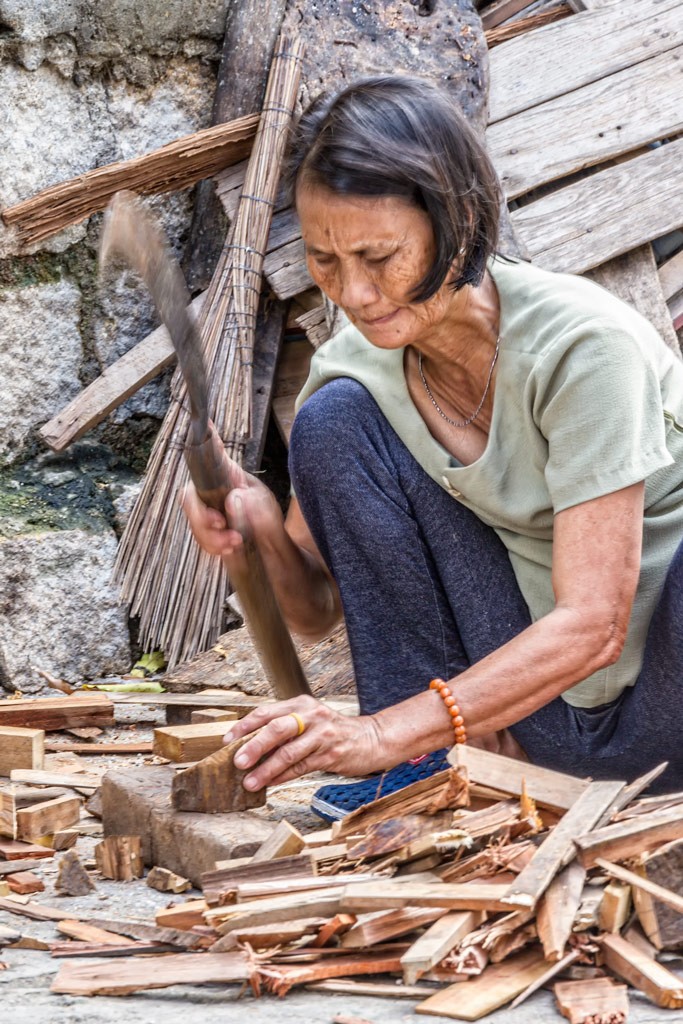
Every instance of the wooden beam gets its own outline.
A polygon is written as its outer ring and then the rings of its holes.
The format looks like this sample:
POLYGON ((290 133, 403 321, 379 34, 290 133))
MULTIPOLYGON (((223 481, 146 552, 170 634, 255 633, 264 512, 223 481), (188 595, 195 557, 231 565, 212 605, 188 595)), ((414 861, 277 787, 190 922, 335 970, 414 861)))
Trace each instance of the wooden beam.
POLYGON ((579 850, 578 857, 585 868, 593 867, 600 858, 612 861, 634 857, 654 849, 663 843, 683 838, 683 819, 679 807, 662 812, 656 812, 638 817, 599 829, 577 838, 575 842, 579 850))
POLYGON ((681 22, 679 0, 622 0, 606 10, 577 15, 496 47, 490 55, 489 122, 493 123, 593 82, 597 82, 639 62, 666 52, 683 43, 683 26, 681 22), (557 53, 571 55, 567 60, 558 61, 557 53))
POLYGON ((10 700, 0 700, 0 726, 17 726, 48 731, 95 725, 105 727, 114 725, 113 703, 105 693, 91 693, 57 697, 10 700))
POLYGON ((260 115, 251 113, 229 123, 208 128, 174 141, 144 156, 96 168, 68 181, 51 186, 32 197, 3 210, 1 216, 7 226, 16 228, 23 244, 34 244, 106 207, 114 193, 123 188, 145 195, 187 188, 202 178, 211 177, 222 169, 245 158, 250 154, 260 115))
POLYGON ((609 969, 629 984, 643 993, 655 1004, 666 1009, 678 1009, 683 1007, 683 981, 656 961, 647 956, 619 935, 604 935, 599 939, 605 963, 609 969))
POLYGON ((521 796, 524 788, 529 796, 540 805, 565 812, 589 785, 589 781, 466 745, 455 745, 447 757, 454 766, 466 768, 470 782, 476 782, 506 794, 521 796))
POLYGON ((365 912, 406 906, 419 907, 440 907, 452 910, 484 910, 497 911, 514 909, 514 903, 506 898, 509 887, 506 883, 421 883, 397 879, 378 883, 346 886, 341 901, 341 908, 355 912, 365 912))
POLYGON ((511 213, 511 220, 517 237, 533 262, 546 269, 580 274, 587 270, 679 227, 682 217, 680 197, 683 192, 683 139, 678 139, 559 189, 511 213))
POLYGON ((185 984, 227 984, 248 980, 251 969, 243 952, 226 953, 204 953, 199 956, 192 953, 167 954, 155 957, 146 957, 142 960, 108 961, 104 963, 66 963, 62 965, 50 989, 53 993, 75 995, 127 995, 133 992, 185 984))
POLYGON ((622 782, 592 782, 584 791, 537 849, 531 860, 517 877, 509 890, 510 901, 516 906, 523 906, 533 909, 541 896, 559 870, 573 859, 576 853, 574 842, 578 834, 593 827, 607 808, 626 785, 622 782))
POLYGON ((425 925, 429 925, 448 913, 444 908, 398 908, 358 922, 345 933, 341 940, 341 948, 360 949, 403 936, 425 925))
POLYGON ((425 932, 414 942, 401 959, 404 983, 412 985, 424 974, 439 963, 463 938, 481 924, 485 916, 482 912, 465 911, 447 913, 429 926, 425 932))
POLYGON ((571 1024, 584 1024, 591 1019, 600 1021, 617 1020, 626 1021, 629 1010, 628 990, 625 985, 618 984, 610 978, 591 978, 584 980, 557 982, 553 989, 556 1002, 561 1014, 569 1020, 571 1024))
POLYGON ((103 877, 118 881, 130 881, 143 875, 144 867, 141 855, 141 841, 139 836, 109 836, 96 845, 94 850, 97 867, 103 877))
POLYGON ((17 838, 27 840, 33 840, 53 833, 61 829, 67 828, 79 821, 82 802, 78 797, 66 796, 18 810, 16 814, 17 826, 17 838))

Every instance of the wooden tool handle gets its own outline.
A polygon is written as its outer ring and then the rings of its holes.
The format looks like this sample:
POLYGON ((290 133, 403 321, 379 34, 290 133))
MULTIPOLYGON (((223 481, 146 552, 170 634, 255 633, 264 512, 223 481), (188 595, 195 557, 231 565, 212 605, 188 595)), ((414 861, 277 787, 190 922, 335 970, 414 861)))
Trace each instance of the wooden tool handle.
MULTIPOLYGON (((245 618, 265 671, 277 698, 283 700, 311 692, 270 582, 260 553, 245 523, 236 524, 244 539, 245 570, 231 571, 231 582, 239 598, 245 618)), ((205 504, 224 513, 226 498, 231 488, 223 445, 215 430, 211 429, 207 439, 199 445, 188 444, 185 449, 186 462, 198 495, 205 504)))

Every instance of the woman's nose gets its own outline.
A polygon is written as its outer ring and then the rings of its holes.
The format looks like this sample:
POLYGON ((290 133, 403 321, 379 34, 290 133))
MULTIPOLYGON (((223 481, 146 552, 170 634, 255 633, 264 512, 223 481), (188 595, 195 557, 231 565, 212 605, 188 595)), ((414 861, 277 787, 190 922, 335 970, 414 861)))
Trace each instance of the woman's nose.
POLYGON ((377 300, 378 290, 368 274, 361 267, 347 268, 341 270, 341 283, 340 305, 344 308, 355 310, 360 310, 377 300))

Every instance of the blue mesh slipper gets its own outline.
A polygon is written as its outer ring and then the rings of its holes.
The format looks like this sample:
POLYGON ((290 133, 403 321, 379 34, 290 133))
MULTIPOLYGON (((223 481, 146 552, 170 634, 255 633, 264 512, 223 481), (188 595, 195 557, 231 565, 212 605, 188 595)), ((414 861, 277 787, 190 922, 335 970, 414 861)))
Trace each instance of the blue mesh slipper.
POLYGON ((351 812, 364 805, 416 782, 429 777, 450 767, 446 757, 449 748, 444 748, 440 750, 401 764, 385 772, 377 774, 355 783, 326 785, 316 791, 311 800, 311 809, 325 821, 332 822, 340 819, 351 812))

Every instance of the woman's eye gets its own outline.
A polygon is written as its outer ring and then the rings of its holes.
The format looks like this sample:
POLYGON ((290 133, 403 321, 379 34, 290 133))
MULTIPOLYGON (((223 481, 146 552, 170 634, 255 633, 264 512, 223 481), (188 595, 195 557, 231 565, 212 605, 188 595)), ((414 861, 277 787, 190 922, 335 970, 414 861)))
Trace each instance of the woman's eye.
POLYGON ((387 262, 389 258, 389 254, 381 256, 375 257, 367 257, 366 260, 367 263, 372 266, 378 266, 387 262))

